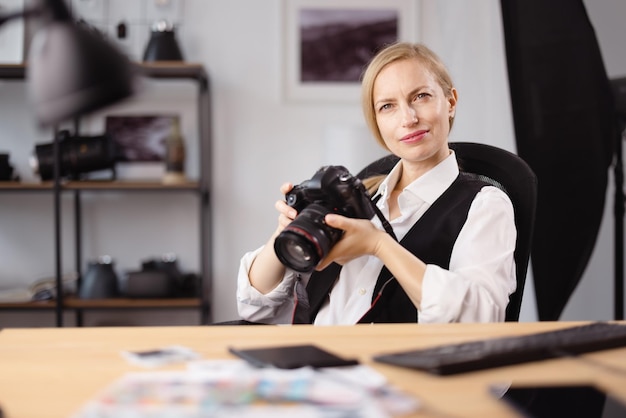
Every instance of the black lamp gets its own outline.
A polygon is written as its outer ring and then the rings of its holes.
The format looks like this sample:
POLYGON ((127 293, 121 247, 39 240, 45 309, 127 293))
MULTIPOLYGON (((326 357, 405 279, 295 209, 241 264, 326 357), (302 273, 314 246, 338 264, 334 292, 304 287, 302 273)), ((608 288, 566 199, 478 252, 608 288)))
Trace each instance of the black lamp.
POLYGON ((182 52, 176 39, 174 25, 164 20, 154 22, 150 38, 145 50, 143 59, 145 62, 164 61, 182 61, 184 60, 182 52))
POLYGON ((129 60, 112 45, 107 42, 102 35, 84 25, 75 23, 64 0, 42 0, 34 8, 0 17, 0 25, 9 19, 34 15, 44 18, 45 22, 33 38, 27 62, 27 78, 29 82, 30 97, 37 120, 43 126, 73 119, 87 113, 115 103, 133 94, 133 67, 129 60))

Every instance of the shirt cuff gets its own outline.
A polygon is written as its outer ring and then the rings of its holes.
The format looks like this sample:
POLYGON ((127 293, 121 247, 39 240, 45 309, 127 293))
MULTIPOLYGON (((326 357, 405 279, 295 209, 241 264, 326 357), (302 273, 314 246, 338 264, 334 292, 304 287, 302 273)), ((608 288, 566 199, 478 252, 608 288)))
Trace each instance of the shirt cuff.
POLYGON ((425 271, 422 284, 422 292, 421 307, 418 313, 418 321, 421 323, 449 323, 458 321, 458 309, 463 306, 463 301, 468 290, 468 284, 461 280, 456 280, 454 286, 450 286, 450 272, 436 265, 428 264, 425 271))
POLYGON ((261 247, 256 250, 247 253, 242 257, 238 274, 237 291, 237 303, 240 317, 252 321, 260 321, 271 320, 272 322, 281 323, 288 320, 293 310, 293 294, 296 276, 295 272, 288 269, 281 282, 270 292, 263 294, 256 289, 250 284, 249 277, 249 272, 253 262, 263 247, 261 247))

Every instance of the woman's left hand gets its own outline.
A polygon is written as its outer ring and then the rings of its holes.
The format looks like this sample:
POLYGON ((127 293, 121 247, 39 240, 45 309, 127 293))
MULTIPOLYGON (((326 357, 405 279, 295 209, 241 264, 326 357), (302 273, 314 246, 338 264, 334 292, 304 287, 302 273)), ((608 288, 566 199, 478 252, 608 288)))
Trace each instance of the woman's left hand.
POLYGON ((380 237, 387 233, 376 228, 370 220, 351 218, 336 214, 326 214, 325 221, 327 225, 344 231, 343 235, 323 260, 317 266, 316 270, 322 270, 333 262, 340 264, 344 264, 353 259, 365 255, 375 255, 380 241, 380 237))
POLYGON ((421 310, 422 282, 426 268, 426 264, 404 247, 386 232, 375 227, 371 220, 350 218, 335 214, 328 214, 325 218, 326 224, 333 227, 344 231, 343 236, 330 251, 328 255, 317 265, 316 270, 322 270, 333 262, 342 265, 353 259, 365 255, 370 255, 379 258, 385 266, 398 281, 417 308, 421 310))

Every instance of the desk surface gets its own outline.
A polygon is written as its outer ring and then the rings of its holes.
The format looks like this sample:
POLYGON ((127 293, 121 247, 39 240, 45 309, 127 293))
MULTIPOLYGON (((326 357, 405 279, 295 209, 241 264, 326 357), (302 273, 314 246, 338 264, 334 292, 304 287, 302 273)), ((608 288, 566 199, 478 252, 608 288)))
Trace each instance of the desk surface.
MULTIPOLYGON (((127 372, 145 370, 127 363, 120 355, 121 350, 145 350, 175 344, 191 347, 207 359, 234 358, 227 350, 227 346, 252 347, 307 343, 313 343, 345 357, 356 357, 385 375, 392 384, 417 396, 425 406, 416 416, 433 417, 500 416, 515 416, 506 406, 491 397, 487 390, 491 384, 511 381, 521 384, 546 383, 592 383, 626 401, 626 387, 624 374, 618 374, 580 360, 565 358, 442 377, 373 362, 370 357, 380 353, 474 340, 478 338, 517 335, 554 329, 579 324, 562 322, 525 323, 422 325, 413 324, 365 325, 337 327, 317 327, 308 325, 286 326, 201 326, 101 328, 60 328, 4 329, 0 331, 0 402, 6 418, 68 417, 74 413, 88 400, 127 372)), ((626 370, 626 347, 584 355, 597 362, 626 370)), ((185 366, 171 366, 176 370, 185 366)))

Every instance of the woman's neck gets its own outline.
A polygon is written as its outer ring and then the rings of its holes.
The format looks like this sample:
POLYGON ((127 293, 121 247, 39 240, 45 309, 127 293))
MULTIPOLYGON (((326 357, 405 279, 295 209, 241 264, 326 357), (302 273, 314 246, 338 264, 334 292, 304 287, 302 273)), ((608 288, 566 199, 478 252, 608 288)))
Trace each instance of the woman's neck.
POLYGON ((429 159, 428 161, 412 162, 402 159, 401 166, 401 170, 398 182, 394 188, 394 190, 402 190, 414 181, 435 167, 447 158, 452 153, 448 148, 447 151, 440 153, 437 158, 429 159))

